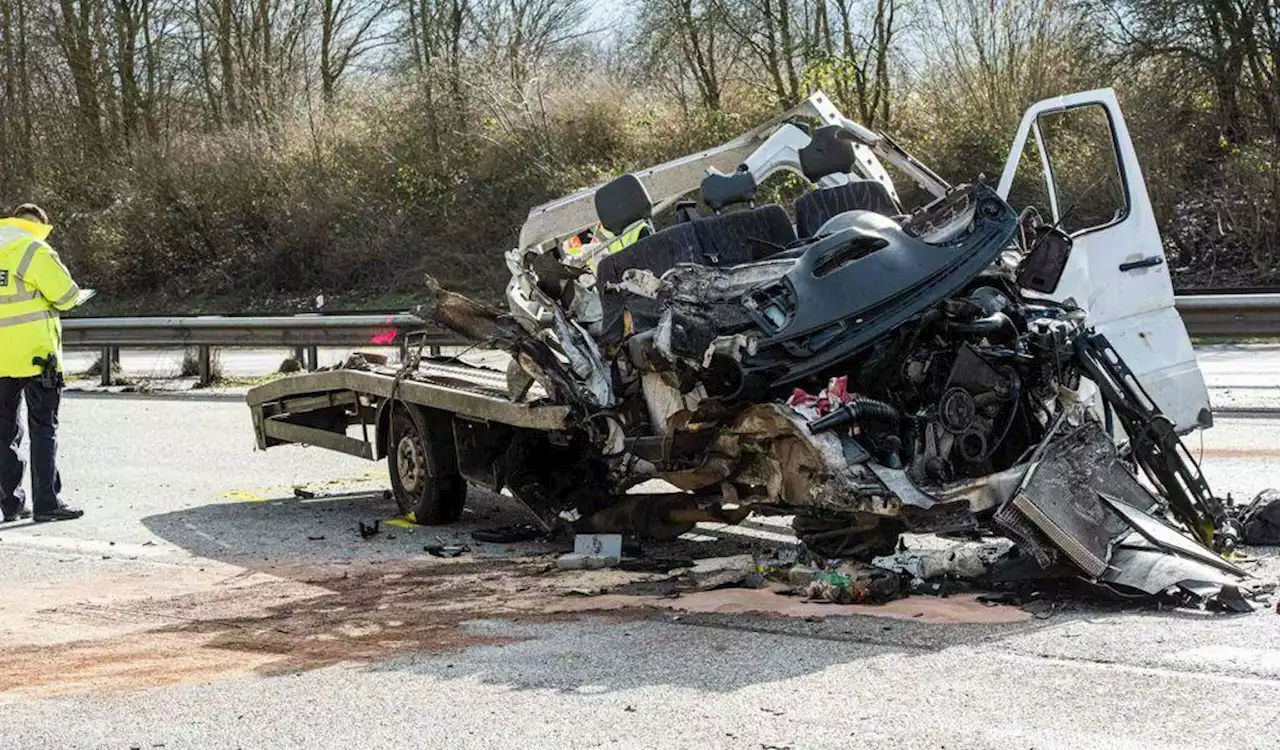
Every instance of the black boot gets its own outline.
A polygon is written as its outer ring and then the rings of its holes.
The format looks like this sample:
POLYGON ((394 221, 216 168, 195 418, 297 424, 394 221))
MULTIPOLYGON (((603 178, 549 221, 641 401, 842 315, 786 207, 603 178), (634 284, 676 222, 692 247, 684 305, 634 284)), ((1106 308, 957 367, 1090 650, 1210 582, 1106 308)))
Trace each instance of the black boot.
POLYGON ((69 520, 77 519, 84 515, 85 511, 67 506, 60 506, 51 510, 43 511, 39 511, 34 514, 34 521, 38 523, 69 520))
POLYGON ((13 522, 22 519, 32 518, 32 513, 30 509, 24 506, 12 511, 6 509, 3 514, 3 522, 6 523, 13 522))

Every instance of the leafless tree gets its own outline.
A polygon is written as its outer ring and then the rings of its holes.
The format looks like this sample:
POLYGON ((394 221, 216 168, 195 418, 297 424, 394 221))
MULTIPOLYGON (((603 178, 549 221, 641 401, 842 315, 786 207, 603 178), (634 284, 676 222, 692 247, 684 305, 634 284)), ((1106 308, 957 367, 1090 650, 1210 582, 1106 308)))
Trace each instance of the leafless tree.
POLYGON ((322 95, 326 104, 332 104, 339 81, 352 64, 389 41, 390 35, 383 26, 393 5, 392 0, 318 0, 319 26, 319 67, 322 95))
POLYGON ((737 57, 726 25, 723 5, 716 0, 644 0, 627 48, 629 55, 640 63, 635 67, 641 76, 666 80, 675 95, 683 97, 686 85, 690 85, 696 92, 696 101, 700 106, 713 110, 721 109, 725 86, 724 71, 733 67, 737 57))

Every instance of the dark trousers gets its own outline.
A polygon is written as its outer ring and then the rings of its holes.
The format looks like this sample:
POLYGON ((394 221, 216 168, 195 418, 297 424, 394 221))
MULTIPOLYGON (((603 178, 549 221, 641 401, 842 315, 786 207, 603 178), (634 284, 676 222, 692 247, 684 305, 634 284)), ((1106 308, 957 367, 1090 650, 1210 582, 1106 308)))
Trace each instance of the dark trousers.
POLYGON ((0 507, 7 512, 15 512, 25 505, 26 499, 22 486, 24 465, 17 452, 23 438, 23 430, 18 418, 19 404, 24 398, 27 406, 32 476, 33 511, 37 513, 50 511, 60 506, 61 480, 56 465, 58 413, 60 402, 61 388, 47 388, 38 377, 26 378, 0 378, 0 507))

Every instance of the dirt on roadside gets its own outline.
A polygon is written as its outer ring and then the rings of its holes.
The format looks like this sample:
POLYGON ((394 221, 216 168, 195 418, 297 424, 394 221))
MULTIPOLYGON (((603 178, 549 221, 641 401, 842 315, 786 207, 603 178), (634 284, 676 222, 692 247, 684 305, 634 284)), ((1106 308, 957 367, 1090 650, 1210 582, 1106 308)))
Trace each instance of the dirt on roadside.
POLYGON ((366 663, 384 658, 506 642, 508 638, 470 629, 467 622, 496 618, 516 623, 542 623, 591 615, 626 620, 670 610, 791 617, 869 615, 938 623, 1019 621, 1027 616, 1015 608, 989 608, 968 597, 916 597, 882 606, 809 604, 766 590, 707 591, 672 597, 607 594, 609 590, 662 574, 610 571, 558 571, 547 558, 462 558, 451 560, 415 560, 280 567, 268 573, 231 569, 191 576, 186 586, 175 584, 173 569, 157 571, 151 583, 132 574, 129 581, 101 580, 81 582, 29 614, 30 632, 52 627, 62 633, 81 632, 85 637, 22 644, 13 623, 2 623, 11 643, 0 660, 0 703, 76 693, 116 692, 255 674, 276 674, 313 669, 344 662, 366 663))

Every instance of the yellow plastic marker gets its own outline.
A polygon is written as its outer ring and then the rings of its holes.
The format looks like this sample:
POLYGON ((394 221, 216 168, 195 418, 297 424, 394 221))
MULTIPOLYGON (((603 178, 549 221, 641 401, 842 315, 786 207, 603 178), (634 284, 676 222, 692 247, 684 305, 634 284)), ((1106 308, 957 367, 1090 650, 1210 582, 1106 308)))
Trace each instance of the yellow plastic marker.
POLYGON ((265 502, 267 498, 254 492, 242 490, 235 490, 221 494, 222 498, 238 502, 265 502))

